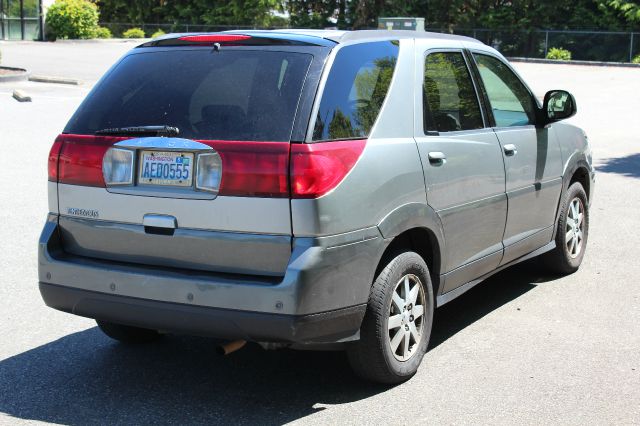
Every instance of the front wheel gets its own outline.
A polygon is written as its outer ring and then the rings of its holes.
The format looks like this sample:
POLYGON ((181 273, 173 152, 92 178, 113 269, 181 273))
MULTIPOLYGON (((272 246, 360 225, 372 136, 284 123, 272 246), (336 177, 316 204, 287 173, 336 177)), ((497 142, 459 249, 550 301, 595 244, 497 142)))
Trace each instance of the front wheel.
POLYGON ((580 183, 576 182, 569 187, 563 199, 562 207, 556 233, 556 248, 545 255, 544 260, 549 269, 553 272, 561 274, 569 274, 577 271, 583 259, 587 243, 589 231, 589 216, 588 201, 586 193, 580 183))
POLYGON ((358 375, 368 380, 388 384, 396 384, 407 380, 415 374, 427 349, 433 321, 434 299, 432 285, 428 268, 421 256, 413 252, 404 252, 391 259, 376 278, 373 284, 366 312, 361 328, 360 340, 352 344, 347 350, 351 366, 358 375))

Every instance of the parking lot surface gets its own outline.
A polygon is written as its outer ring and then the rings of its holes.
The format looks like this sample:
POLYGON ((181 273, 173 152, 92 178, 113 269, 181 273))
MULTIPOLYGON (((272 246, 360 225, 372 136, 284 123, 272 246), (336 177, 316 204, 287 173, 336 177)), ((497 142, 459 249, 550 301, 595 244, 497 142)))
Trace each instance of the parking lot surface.
POLYGON ((571 121, 585 129, 591 140, 598 170, 587 253, 580 271, 563 278, 546 275, 535 260, 501 272, 437 311, 430 349, 416 377, 397 387, 373 386, 358 380, 351 372, 342 353, 324 352, 264 351, 254 344, 228 357, 217 357, 213 340, 170 335, 159 343, 134 347, 117 344, 98 332, 93 321, 46 308, 37 289, 37 240, 47 212, 46 189, 46 158, 52 142, 95 81, 132 43, 0 43, 4 65, 32 67, 34 72, 83 80, 79 87, 26 82, 0 84, 0 278, 0 424, 43 422, 68 424, 231 423, 272 424, 288 423, 325 424, 495 423, 500 424, 640 424, 640 213, 640 96, 640 69, 534 64, 514 64, 539 96, 549 89, 565 88, 576 95, 579 113, 571 121), (33 103, 19 103, 10 97, 16 87, 32 95, 33 103))

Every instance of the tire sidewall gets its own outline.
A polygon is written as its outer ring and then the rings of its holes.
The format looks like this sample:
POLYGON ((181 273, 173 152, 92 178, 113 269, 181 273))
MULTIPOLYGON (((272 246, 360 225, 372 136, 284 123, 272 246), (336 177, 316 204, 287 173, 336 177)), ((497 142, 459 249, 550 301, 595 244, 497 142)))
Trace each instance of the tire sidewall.
POLYGON ((434 299, 431 279, 428 269, 423 259, 414 252, 405 252, 397 256, 388 266, 392 268, 385 282, 384 315, 380 316, 381 320, 379 324, 385 361, 390 370, 400 377, 410 377, 416 372, 427 350, 433 321, 434 299), (395 357, 391 348, 388 336, 388 313, 391 306, 393 294, 396 285, 401 278, 408 274, 413 274, 419 278, 423 287, 425 298, 424 322, 422 336, 416 352, 408 361, 400 361, 395 357))
POLYGON ((568 267, 573 270, 577 270, 581 263, 585 254, 588 241, 590 220, 589 213, 589 205, 585 191, 580 183, 574 183, 568 189, 565 197, 562 215, 559 222, 557 243, 561 250, 561 252, 568 267), (584 210, 584 225, 582 247, 580 254, 574 258, 571 257, 567 249, 566 240, 566 228, 570 204, 574 198, 579 198, 583 204, 584 210))

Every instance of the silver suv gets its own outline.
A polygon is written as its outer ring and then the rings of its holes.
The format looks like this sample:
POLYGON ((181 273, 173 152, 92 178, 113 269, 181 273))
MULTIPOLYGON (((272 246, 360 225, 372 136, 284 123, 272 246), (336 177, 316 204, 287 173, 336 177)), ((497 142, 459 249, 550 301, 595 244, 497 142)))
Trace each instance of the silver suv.
POLYGON ((39 242, 39 287, 45 303, 52 308, 95 319, 109 337, 126 342, 145 342, 170 332, 202 335, 231 340, 230 351, 250 340, 271 347, 347 349, 354 370, 364 378, 387 383, 403 382, 415 373, 427 349, 435 310, 501 269, 543 253, 551 269, 568 274, 578 269, 586 248, 594 176, 590 148, 583 130, 558 121, 576 114, 575 98, 561 89, 547 92, 542 106, 500 53, 475 40, 456 36, 400 31, 301 31, 289 30, 170 35, 147 42, 127 53, 96 85, 53 145, 49 158, 49 215, 39 242))

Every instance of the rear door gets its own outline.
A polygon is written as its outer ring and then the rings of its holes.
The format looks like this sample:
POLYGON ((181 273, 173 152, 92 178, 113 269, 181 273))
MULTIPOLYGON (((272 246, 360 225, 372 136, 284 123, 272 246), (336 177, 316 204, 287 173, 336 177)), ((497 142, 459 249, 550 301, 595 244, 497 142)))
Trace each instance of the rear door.
POLYGON ((562 163, 559 143, 550 128, 536 128, 535 123, 535 113, 536 103, 533 95, 506 63, 496 56, 474 51, 473 57, 477 65, 481 81, 489 103, 494 122, 494 130, 501 144, 506 173, 506 189, 508 200, 508 216, 504 236, 505 254, 501 264, 507 263, 550 242, 552 238, 553 227, 562 185, 562 163))
POLYGON ((505 188, 504 166, 497 137, 490 128, 486 128, 476 91, 467 61, 461 49, 418 51, 421 58, 416 86, 423 88, 416 101, 416 109, 424 114, 415 121, 424 124, 415 129, 427 187, 427 201, 438 213, 444 230, 445 246, 443 270, 446 274, 444 292, 449 291, 486 273, 497 267, 502 256, 502 241, 507 211, 505 188))
POLYGON ((223 47, 217 50, 210 47, 143 48, 127 56, 99 83, 72 118, 60 139, 63 144, 60 155, 58 183, 61 229, 65 250, 76 255, 128 262, 211 271, 278 276, 284 274, 291 252, 291 229, 288 172, 290 140, 302 98, 311 102, 317 82, 306 76, 322 65, 310 50, 290 48, 223 47), (180 133, 169 137, 123 136, 105 129, 120 129, 133 126, 168 126, 178 128, 180 133))

